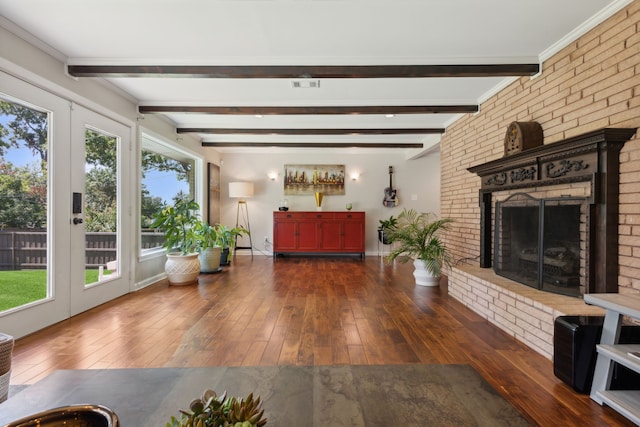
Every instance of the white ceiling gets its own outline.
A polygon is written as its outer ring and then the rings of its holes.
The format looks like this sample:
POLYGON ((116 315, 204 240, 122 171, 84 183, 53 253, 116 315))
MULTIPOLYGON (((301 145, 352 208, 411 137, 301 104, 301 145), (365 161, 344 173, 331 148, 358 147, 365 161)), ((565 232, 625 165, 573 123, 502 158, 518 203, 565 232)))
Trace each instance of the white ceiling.
MULTIPOLYGON (((105 65, 292 66, 374 66, 399 65, 538 64, 557 49, 627 4, 628 0, 321 0, 0 0, 1 23, 15 31, 19 27, 51 47, 50 52, 69 65, 105 65)), ((289 78, 106 77, 108 81, 122 89, 141 106, 200 106, 245 107, 290 106, 295 107, 477 105, 511 77, 433 77, 407 78, 399 75, 393 78, 319 78, 320 88, 293 88, 289 78)), ((172 112, 165 115, 179 128, 320 129, 364 129, 445 128, 460 117, 460 113, 420 114, 399 114, 386 118, 384 114, 264 115, 260 118, 252 114, 235 115, 172 112)), ((339 135, 215 134, 199 133, 204 142, 266 143, 339 142, 347 146, 357 142, 433 144, 434 138, 423 133, 376 135, 339 135)))

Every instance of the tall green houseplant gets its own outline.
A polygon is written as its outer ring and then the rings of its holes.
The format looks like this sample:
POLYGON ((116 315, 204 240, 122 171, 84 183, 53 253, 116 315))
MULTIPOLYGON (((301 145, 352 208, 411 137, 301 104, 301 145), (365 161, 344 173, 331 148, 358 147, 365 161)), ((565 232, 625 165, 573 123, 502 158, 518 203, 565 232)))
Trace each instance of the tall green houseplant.
POLYGON ((432 213, 419 213, 412 209, 405 209, 398 216, 397 226, 389 232, 389 238, 396 246, 387 257, 391 261, 398 259, 402 262, 406 262, 410 259, 422 261, 427 272, 436 278, 441 275, 442 265, 451 266, 451 256, 441 237, 441 233, 447 230, 453 220, 449 218, 438 218, 432 213))
POLYGON ((196 200, 178 199, 173 206, 167 206, 153 216, 154 220, 151 227, 164 233, 164 241, 163 245, 169 253, 176 249, 183 255, 185 255, 196 252, 198 247, 198 240, 195 234, 195 230, 200 222, 198 214, 200 207, 196 200))
POLYGON ((196 234, 196 229, 202 223, 198 217, 199 205, 193 200, 180 199, 172 206, 165 207, 159 212, 154 215, 154 220, 151 226, 164 233, 163 247, 167 248, 167 260, 165 264, 165 272, 169 281, 173 285, 184 285, 197 283, 200 270, 200 264, 197 251, 198 247, 198 238, 196 234))

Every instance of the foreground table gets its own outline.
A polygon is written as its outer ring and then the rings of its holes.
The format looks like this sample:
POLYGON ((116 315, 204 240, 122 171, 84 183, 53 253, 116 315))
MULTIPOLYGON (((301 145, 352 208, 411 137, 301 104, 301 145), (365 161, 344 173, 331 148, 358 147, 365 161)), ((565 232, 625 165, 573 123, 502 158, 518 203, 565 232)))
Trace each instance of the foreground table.
POLYGON ((491 388, 474 369, 467 365, 422 365, 296 367, 292 366, 270 367, 228 367, 78 370, 58 371, 0 404, 0 425, 37 412, 65 405, 82 403, 101 404, 115 411, 123 427, 164 426, 172 415, 177 415, 180 408, 187 409, 190 402, 208 388, 240 397, 252 392, 262 398, 268 426, 338 426, 445 425, 511 426, 528 425, 518 412, 491 388))

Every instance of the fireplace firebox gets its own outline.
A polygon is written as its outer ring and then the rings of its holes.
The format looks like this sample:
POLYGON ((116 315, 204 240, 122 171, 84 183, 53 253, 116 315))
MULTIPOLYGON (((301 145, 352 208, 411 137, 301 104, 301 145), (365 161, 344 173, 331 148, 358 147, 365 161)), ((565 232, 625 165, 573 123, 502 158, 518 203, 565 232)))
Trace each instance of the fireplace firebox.
POLYGON ((584 225, 588 220, 587 204, 584 198, 567 197, 538 199, 524 193, 517 193, 496 204, 494 235, 494 270, 498 274, 537 289, 572 296, 580 296, 584 291, 585 276, 587 269, 585 256, 587 245, 584 225))
POLYGON ((500 274, 538 289, 577 296, 587 293, 618 292, 619 153, 623 146, 636 132, 636 128, 605 128, 530 149, 467 169, 481 177, 481 187, 479 192, 480 214, 480 268, 493 267, 500 274), (536 197, 516 195, 525 192, 536 197), (499 220, 499 225, 494 224, 493 215, 499 220), (584 191, 582 195, 576 192, 577 187, 584 191), (563 197, 566 190, 569 197, 563 197))

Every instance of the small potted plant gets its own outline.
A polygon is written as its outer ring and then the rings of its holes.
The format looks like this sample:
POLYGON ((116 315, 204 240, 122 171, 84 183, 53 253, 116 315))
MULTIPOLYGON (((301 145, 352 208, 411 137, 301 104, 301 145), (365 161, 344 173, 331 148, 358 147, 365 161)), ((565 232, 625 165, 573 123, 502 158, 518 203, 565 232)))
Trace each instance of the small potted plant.
POLYGON ((237 237, 243 235, 249 235, 249 231, 241 226, 231 228, 221 224, 217 224, 216 229, 217 237, 216 244, 222 248, 220 265, 230 265, 230 256, 235 246, 237 237))
POLYGON ((252 392, 244 399, 228 396, 225 391, 220 397, 212 390, 206 390, 203 394, 202 398, 196 399, 191 402, 189 411, 181 410, 179 418, 172 416, 166 427, 226 426, 235 427, 262 427, 267 423, 267 419, 263 417, 264 412, 261 401, 259 396, 254 399, 252 392))
POLYGON ((453 220, 449 218, 437 219, 433 213, 419 213, 412 209, 405 209, 398 215, 396 227, 390 231, 389 238, 398 246, 387 256, 390 261, 398 259, 402 262, 406 262, 410 259, 414 260, 414 276, 418 285, 427 286, 437 286, 441 275, 441 267, 444 265, 451 266, 451 256, 441 238, 441 233, 446 230, 453 220))
POLYGON ((204 221, 199 221, 194 228, 194 232, 197 244, 197 249, 199 254, 200 268, 200 273, 210 273, 220 271, 220 261, 222 248, 217 244, 218 238, 218 234, 215 226, 212 226, 204 221))
POLYGON ((389 238, 390 233, 397 225, 397 219, 392 214, 388 219, 384 220, 379 220, 378 235, 379 241, 386 245, 393 243, 389 238))
POLYGON ((166 206, 159 212, 154 215, 151 227, 164 233, 164 241, 162 246, 167 249, 167 261, 164 266, 169 282, 174 285, 184 285, 197 282, 200 266, 197 250, 198 245, 195 230, 200 222, 198 217, 199 205, 194 200, 178 199, 173 206, 166 206))

